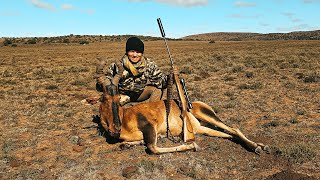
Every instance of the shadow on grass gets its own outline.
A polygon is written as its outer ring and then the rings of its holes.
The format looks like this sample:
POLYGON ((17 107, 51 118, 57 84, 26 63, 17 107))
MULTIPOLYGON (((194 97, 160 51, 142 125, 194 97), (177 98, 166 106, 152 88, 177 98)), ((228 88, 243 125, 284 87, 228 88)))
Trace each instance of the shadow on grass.
POLYGON ((97 115, 93 115, 92 118, 93 118, 92 121, 93 122, 97 124, 97 126, 98 124, 97 129, 100 135, 106 138, 106 142, 110 144, 115 144, 121 142, 122 142, 122 141, 111 136, 105 129, 102 125, 101 122, 100 117, 97 115))

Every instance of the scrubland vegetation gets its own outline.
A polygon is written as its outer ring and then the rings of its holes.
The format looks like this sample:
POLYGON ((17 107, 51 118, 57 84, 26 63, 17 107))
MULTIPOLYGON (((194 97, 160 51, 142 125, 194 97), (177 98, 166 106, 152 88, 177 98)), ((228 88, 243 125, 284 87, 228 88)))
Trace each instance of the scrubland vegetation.
MULTIPOLYGON (((198 100, 205 102, 213 107, 219 117, 228 125, 239 128, 252 140, 268 144, 271 148, 271 153, 258 155, 229 140, 203 136, 197 136, 196 140, 202 150, 198 152, 173 153, 162 155, 150 155, 145 152, 145 147, 119 148, 118 144, 108 144, 101 134, 95 121, 99 105, 89 106, 81 104, 82 99, 100 94, 95 91, 95 83, 93 76, 98 57, 105 57, 110 63, 124 54, 125 41, 109 42, 91 42, 85 46, 70 40, 54 44, 22 43, 15 47, 7 46, 0 47, 0 116, 1 122, 0 135, 0 179, 123 179, 127 178, 144 179, 259 179, 287 177, 316 179, 320 178, 320 134, 320 41, 262 41, 228 42, 216 41, 212 44, 207 41, 169 41, 169 46, 174 60, 186 82, 189 95, 193 101, 198 100)), ((163 41, 145 41, 145 55, 155 61, 166 74, 169 68, 169 59, 163 41)), ((159 140, 160 145, 166 146, 174 145, 165 138, 159 140)))

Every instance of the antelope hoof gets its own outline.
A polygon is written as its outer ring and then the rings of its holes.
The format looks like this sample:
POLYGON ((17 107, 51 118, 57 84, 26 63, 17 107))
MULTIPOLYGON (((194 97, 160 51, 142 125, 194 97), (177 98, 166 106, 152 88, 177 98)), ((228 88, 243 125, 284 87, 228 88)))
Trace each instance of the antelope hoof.
POLYGON ((267 145, 266 144, 263 148, 264 151, 268 154, 272 153, 271 152, 271 150, 269 146, 267 145))
POLYGON ((261 146, 259 146, 255 149, 255 153, 259 155, 261 155, 259 154, 263 151, 261 147, 261 146))
POLYGON ((202 149, 194 142, 193 141, 194 151, 200 151, 202 149))

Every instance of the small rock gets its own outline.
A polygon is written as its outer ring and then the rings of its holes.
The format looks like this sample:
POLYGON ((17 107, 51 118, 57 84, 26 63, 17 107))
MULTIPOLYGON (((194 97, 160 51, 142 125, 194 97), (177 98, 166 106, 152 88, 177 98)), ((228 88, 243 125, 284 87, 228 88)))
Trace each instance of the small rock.
POLYGON ((138 168, 137 166, 129 166, 125 168, 124 168, 122 172, 122 176, 128 178, 133 177, 131 176, 135 176, 134 175, 139 173, 138 168))
POLYGON ((84 151, 85 147, 84 146, 80 146, 76 145, 74 146, 73 147, 73 151, 78 152, 80 152, 84 151))
POLYGON ((118 147, 122 150, 126 150, 131 148, 134 147, 128 144, 122 144, 118 147))
POLYGON ((13 160, 9 162, 9 165, 12 167, 19 167, 20 165, 20 164, 17 160, 13 160))
POLYGON ((79 144, 81 139, 79 136, 71 136, 69 140, 70 143, 75 144, 79 144))

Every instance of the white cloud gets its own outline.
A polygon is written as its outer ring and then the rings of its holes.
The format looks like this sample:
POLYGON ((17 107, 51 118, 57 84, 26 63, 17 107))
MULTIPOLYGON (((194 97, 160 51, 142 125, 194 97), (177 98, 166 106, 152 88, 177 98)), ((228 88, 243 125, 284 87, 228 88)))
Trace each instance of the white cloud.
POLYGON ((91 9, 79 9, 75 7, 71 4, 62 4, 61 9, 66 10, 73 10, 78 11, 82 13, 91 15, 95 13, 95 10, 91 9))
POLYGON ((239 7, 255 7, 256 5, 256 3, 252 3, 241 1, 236 1, 234 4, 234 6, 239 7))
MULTIPOLYGON (((208 4, 208 0, 153 0, 156 2, 161 3, 174 5, 179 6, 190 7, 195 6, 199 6, 208 4)), ((133 2, 142 2, 151 1, 149 0, 128 0, 126 1, 133 2)))
POLYGON ((236 14, 232 14, 228 17, 234 18, 243 19, 257 18, 261 17, 261 15, 257 15, 259 14, 248 16, 250 15, 236 14))
POLYGON ((295 14, 290 12, 281 13, 284 14, 282 15, 289 17, 290 18, 294 16, 295 14))
POLYGON ((313 3, 320 2, 320 0, 302 0, 304 4, 305 3, 313 3))
POLYGON ((271 24, 261 22, 260 24, 259 22, 260 26, 266 27, 269 27, 270 25, 271 24))
POLYGON ((296 31, 305 31, 316 30, 317 28, 318 27, 313 27, 307 24, 302 24, 298 25, 290 27, 280 27, 276 29, 279 31, 285 32, 296 31))
POLYGON ((302 19, 295 17, 295 14, 290 12, 286 12, 281 14, 287 17, 292 21, 290 22, 301 22, 302 20, 302 19))
POLYGON ((54 6, 48 3, 44 2, 40 0, 31 0, 31 4, 38 8, 44 9, 48 10, 53 11, 55 10, 54 6))
POLYGON ((208 2, 208 0, 156 0, 157 2, 171 4, 180 6, 184 6, 188 7, 195 6, 206 5, 208 2))
POLYGON ((290 20, 293 22, 301 22, 302 20, 298 18, 294 18, 290 20))
POLYGON ((74 6, 70 4, 62 4, 61 8, 64 10, 70 10, 74 8, 74 6))

